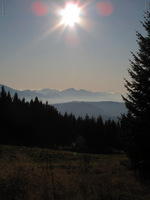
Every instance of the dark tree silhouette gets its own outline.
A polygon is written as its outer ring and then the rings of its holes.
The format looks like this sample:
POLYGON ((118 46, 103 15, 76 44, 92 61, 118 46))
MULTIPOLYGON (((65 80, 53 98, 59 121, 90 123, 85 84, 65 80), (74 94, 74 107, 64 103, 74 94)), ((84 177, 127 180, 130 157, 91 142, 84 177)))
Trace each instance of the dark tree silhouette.
POLYGON ((114 148, 118 149, 118 124, 110 120, 104 123, 101 117, 97 119, 87 117, 84 119, 80 117, 77 120, 74 115, 65 113, 64 115, 61 115, 54 107, 49 105, 47 101, 44 105, 37 97, 29 102, 27 102, 24 98, 21 100, 16 93, 12 98, 10 94, 6 92, 3 86, 0 92, 0 128, 1 126, 0 135, 0 144, 10 144, 19 145, 34 146, 54 148, 66 148, 71 150, 82 151, 91 153, 109 153, 114 148), (73 149, 70 148, 73 147, 73 149))
POLYGON ((135 54, 132 52, 133 60, 130 60, 130 67, 128 70, 131 80, 125 80, 125 86, 128 92, 127 97, 123 97, 123 98, 128 109, 128 115, 124 119, 128 128, 128 138, 127 143, 128 141, 127 151, 132 163, 132 166, 138 168, 143 176, 146 176, 150 178, 150 158, 149 154, 150 150, 150 11, 146 11, 145 13, 143 22, 141 22, 143 27, 145 31, 145 36, 136 31, 138 50, 135 54))

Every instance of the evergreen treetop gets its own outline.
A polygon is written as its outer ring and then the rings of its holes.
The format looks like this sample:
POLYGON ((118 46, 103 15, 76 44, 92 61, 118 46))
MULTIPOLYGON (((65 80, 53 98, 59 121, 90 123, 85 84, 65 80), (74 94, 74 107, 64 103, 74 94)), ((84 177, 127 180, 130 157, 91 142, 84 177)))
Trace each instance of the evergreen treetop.
POLYGON ((144 36, 138 32, 136 32, 138 46, 139 48, 135 55, 132 51, 133 60, 130 60, 130 67, 128 70, 129 76, 130 74, 131 81, 125 80, 125 86, 128 92, 127 97, 123 97, 124 100, 127 108, 128 108, 129 114, 134 118, 143 118, 147 117, 150 112, 150 12, 148 11, 146 12, 145 13, 144 22, 142 22, 142 24, 146 32, 146 35, 144 36))

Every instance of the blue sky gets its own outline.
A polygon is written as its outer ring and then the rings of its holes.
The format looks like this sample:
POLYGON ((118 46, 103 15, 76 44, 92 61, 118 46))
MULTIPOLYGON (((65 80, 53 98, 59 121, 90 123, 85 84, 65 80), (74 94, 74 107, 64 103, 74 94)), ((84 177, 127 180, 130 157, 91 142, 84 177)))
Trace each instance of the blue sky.
MULTIPOLYGON (((47 31, 50 30, 58 23, 59 17, 55 14, 54 9, 63 5, 65 1, 59 0, 47 0, 42 2, 48 5, 48 12, 43 16, 38 16, 33 13, 31 6, 36 1, 27 0, 0 0, 0 2, 5 1, 5 11, 1 9, 0 24, 0 83, 19 89, 31 89, 48 88, 63 89, 67 88, 88 89, 94 91, 102 91, 125 92, 123 84, 123 78, 128 77, 127 70, 129 66, 129 59, 131 58, 130 51, 134 51, 137 49, 135 31, 143 32, 140 22, 143 18, 144 11, 147 4, 145 0, 102 0, 109 3, 114 7, 112 14, 108 16, 103 16, 97 11, 96 6, 100 1, 93 0, 83 9, 84 13, 82 17, 87 24, 84 28, 78 25, 73 28, 66 28, 64 32, 59 28, 44 36, 47 31)), ((81 1, 85 3, 87 1, 81 1)))

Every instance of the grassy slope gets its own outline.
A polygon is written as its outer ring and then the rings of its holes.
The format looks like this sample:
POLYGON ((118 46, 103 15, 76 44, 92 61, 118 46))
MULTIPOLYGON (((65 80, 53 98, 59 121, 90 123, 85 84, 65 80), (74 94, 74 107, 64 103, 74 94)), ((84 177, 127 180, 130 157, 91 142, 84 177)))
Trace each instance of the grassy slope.
POLYGON ((0 146, 0 200, 66 200, 150 200, 150 188, 141 185, 134 177, 133 172, 129 170, 124 166, 120 164, 128 159, 123 155, 96 155, 82 154, 69 152, 48 150, 46 149, 20 147, 4 146, 0 146))

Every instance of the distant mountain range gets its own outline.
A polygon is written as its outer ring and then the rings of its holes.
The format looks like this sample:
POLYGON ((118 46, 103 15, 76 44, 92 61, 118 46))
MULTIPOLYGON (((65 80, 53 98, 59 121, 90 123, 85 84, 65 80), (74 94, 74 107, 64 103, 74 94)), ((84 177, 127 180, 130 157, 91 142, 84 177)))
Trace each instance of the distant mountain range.
MULTIPOLYGON (((73 88, 71 88, 64 90, 61 91, 53 89, 49 89, 33 90, 17 90, 7 86, 4 86, 6 91, 10 91, 11 95, 14 95, 15 92, 17 92, 19 97, 21 98, 25 97, 28 101, 29 100, 36 97, 36 96, 40 99, 44 101, 48 101, 51 104, 62 103, 74 101, 115 101, 120 102, 122 101, 121 94, 117 93, 105 92, 94 92, 82 89, 78 90, 73 88)), ((1 84, 0 86, 2 86, 1 84)))
MULTIPOLYGON (((16 92, 20 98, 25 98, 26 100, 30 100, 36 97, 37 96, 40 100, 49 102, 49 104, 53 104, 57 109, 60 113, 64 114, 65 112, 74 114, 76 117, 80 116, 85 117, 87 113, 90 116, 97 117, 100 115, 105 119, 116 119, 122 114, 127 112, 127 110, 123 102, 121 102, 121 95, 117 93, 99 92, 93 92, 81 89, 79 90, 72 88, 60 91, 58 90, 52 89, 30 90, 18 90, 11 88, 7 86, 4 86, 6 91, 11 93, 13 96, 16 92)), ((1 86, 0 84, 0 90, 1 88, 2 84, 1 86)))

